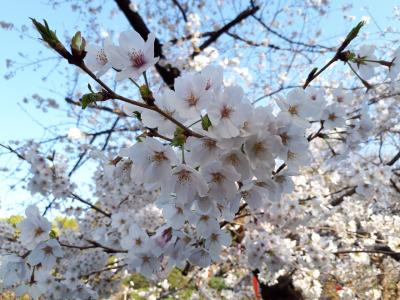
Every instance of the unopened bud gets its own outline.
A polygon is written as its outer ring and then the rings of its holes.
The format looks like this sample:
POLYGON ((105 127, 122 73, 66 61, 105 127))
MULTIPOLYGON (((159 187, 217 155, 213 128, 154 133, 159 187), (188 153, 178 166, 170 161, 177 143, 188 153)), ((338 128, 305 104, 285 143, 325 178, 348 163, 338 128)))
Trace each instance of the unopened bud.
POLYGON ((75 34, 71 40, 71 48, 72 54, 75 58, 82 59, 85 57, 86 53, 85 49, 86 43, 85 39, 81 36, 81 32, 79 31, 75 33, 75 34))
POLYGON ((145 102, 147 104, 153 106, 155 101, 153 95, 151 91, 147 85, 142 85, 140 88, 140 93, 142 98, 145 102))

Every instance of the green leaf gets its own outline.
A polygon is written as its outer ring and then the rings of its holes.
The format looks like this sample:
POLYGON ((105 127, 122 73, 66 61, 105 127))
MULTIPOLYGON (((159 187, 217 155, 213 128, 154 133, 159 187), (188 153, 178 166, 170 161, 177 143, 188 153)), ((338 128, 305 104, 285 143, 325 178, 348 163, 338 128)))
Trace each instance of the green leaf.
POLYGON ((140 112, 136 111, 133 112, 133 113, 138 120, 141 121, 142 121, 141 114, 140 112))
POLYGON ((154 103, 154 99, 153 95, 151 91, 147 85, 143 85, 139 88, 142 99, 149 105, 153 105, 154 103))
POLYGON ((365 21, 361 21, 349 32, 344 41, 340 47, 338 51, 338 53, 342 51, 349 45, 352 40, 356 38, 359 33, 359 32, 361 29, 366 23, 365 21))
POLYGON ((99 100, 101 100, 101 94, 99 97, 99 93, 89 93, 82 96, 81 101, 82 109, 88 108, 87 107, 88 105, 95 102, 99 100))
POLYGON ((53 239, 57 238, 57 232, 53 229, 52 229, 49 234, 49 237, 53 239))
POLYGON ((55 45, 60 44, 55 31, 53 31, 50 29, 46 20, 42 20, 44 21, 44 25, 33 18, 31 18, 32 22, 44 41, 48 43, 50 46, 54 48, 55 45))
POLYGON ((207 131, 208 131, 208 129, 211 125, 212 127, 212 124, 208 116, 209 115, 204 115, 206 116, 202 116, 201 119, 202 128, 207 131))
POLYGON ((182 147, 184 144, 186 140, 186 137, 185 132, 182 128, 178 127, 177 127, 174 134, 174 138, 171 144, 173 146, 182 147))
POLYGON ((366 23, 365 21, 360 21, 349 33, 346 38, 346 40, 350 40, 350 41, 356 37, 359 33, 359 32, 361 29, 366 23))
POLYGON ((88 84, 88 88, 90 91, 90 92, 94 93, 94 92, 89 82, 88 84))

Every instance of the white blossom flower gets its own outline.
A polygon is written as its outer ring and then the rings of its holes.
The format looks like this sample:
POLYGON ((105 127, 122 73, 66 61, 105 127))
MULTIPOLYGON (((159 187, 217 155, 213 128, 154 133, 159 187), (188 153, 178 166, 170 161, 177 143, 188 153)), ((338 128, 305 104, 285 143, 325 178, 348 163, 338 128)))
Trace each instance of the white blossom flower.
POLYGON ((203 237, 207 237, 215 230, 219 229, 219 224, 214 214, 203 214, 198 217, 198 220, 196 224, 196 229, 198 234, 203 237))
POLYGON ((177 99, 176 107, 181 117, 186 119, 195 121, 199 119, 201 115, 201 111, 206 107, 211 98, 211 91, 206 89, 207 83, 204 79, 200 74, 185 74, 175 79, 174 86, 175 94, 178 100, 177 99))
POLYGON ((329 129, 337 128, 341 128, 345 127, 346 123, 345 117, 346 115, 344 108, 335 104, 330 104, 332 105, 327 106, 323 112, 321 119, 324 120, 324 128, 329 129))
POLYGON ((130 267, 131 267, 138 272, 139 272, 146 277, 149 278, 160 269, 160 262, 159 258, 152 254, 151 251, 148 251, 144 252, 136 253, 135 255, 130 262, 130 267))
POLYGON ((25 281, 30 275, 28 266, 23 258, 20 257, 15 254, 6 254, 0 256, 0 276, 3 286, 8 288, 17 283, 25 281))
POLYGON ((130 214, 126 212, 120 212, 112 214, 111 219, 111 227, 116 229, 123 234, 126 234, 129 230, 130 223, 130 219, 132 218, 130 214))
POLYGON ((223 230, 219 229, 218 230, 212 231, 208 237, 206 239, 205 243, 205 247, 208 249, 211 256, 214 261, 218 261, 221 250, 223 246, 227 247, 230 245, 231 241, 231 235, 227 232, 223 230))
POLYGON ((148 244, 149 238, 149 237, 147 233, 141 228, 136 224, 132 224, 129 229, 129 234, 121 238, 121 246, 125 249, 126 249, 131 253, 146 252, 147 249, 148 251, 149 242, 148 244))
POLYGON ((223 84, 223 71, 222 67, 217 66, 207 65, 201 72, 201 74, 204 79, 206 83, 205 88, 207 90, 217 91, 220 90, 223 84))
POLYGON ((237 150, 234 150, 227 152, 220 158, 223 164, 230 166, 232 166, 240 176, 241 178, 239 179, 244 180, 250 178, 252 173, 251 174, 250 163, 246 155, 244 155, 241 151, 237 150))
MULTIPOLYGON (((171 121, 157 112, 148 109, 144 109, 141 113, 142 121, 143 125, 150 128, 158 128, 159 133, 168 137, 172 136, 176 129, 176 125, 171 121)), ((175 94, 172 90, 166 89, 161 92, 154 94, 155 104, 168 115, 176 120, 181 121, 176 108, 176 104, 177 100, 175 94)))
POLYGON ((372 62, 377 60, 376 56, 374 54, 376 47, 373 45, 363 45, 354 53, 356 54, 356 58, 358 61, 357 63, 351 62, 350 63, 364 80, 368 80, 369 79, 375 75, 375 67, 379 66, 379 64, 375 62, 372 62))
MULTIPOLYGON (((324 89, 320 88, 316 88, 308 86, 305 91, 307 95, 309 100, 313 103, 313 107, 316 111, 313 113, 318 113, 326 104, 326 95, 324 89)), ((316 118, 318 117, 313 117, 316 118)))
POLYGON ((20 229, 21 233, 20 238, 23 245, 29 249, 34 249, 36 245, 45 240, 49 239, 49 232, 51 229, 51 223, 45 218, 41 216, 37 207, 33 205, 29 205, 25 210, 26 218, 21 222, 17 224, 18 229, 20 229))
POLYGON ((206 182, 199 172, 192 168, 186 165, 182 164, 175 167, 172 171, 172 176, 169 177, 169 180, 165 186, 161 191, 168 194, 172 192, 176 194, 177 202, 184 203, 190 203, 194 201, 196 196, 205 196, 208 191, 208 186, 206 182))
POLYGON ((209 252, 203 248, 200 248, 200 249, 193 251, 189 258, 190 263, 191 263, 200 267, 204 268, 210 265, 211 263, 211 256, 209 252))
POLYGON ((281 110, 280 114, 284 116, 284 118, 289 118, 293 120, 298 125, 302 127, 307 127, 310 125, 306 121, 307 118, 311 118, 313 119, 317 118, 315 103, 311 100, 309 98, 305 92, 301 88, 297 88, 288 93, 287 98, 282 97, 278 98, 276 102, 281 110))
POLYGON ((130 148, 122 152, 122 154, 130 157, 134 162, 134 166, 132 169, 132 177, 136 182, 143 183, 150 189, 156 188, 164 184, 170 176, 171 172, 171 166, 178 164, 178 159, 175 153, 171 147, 163 144, 154 138, 146 137, 141 143, 137 143, 130 148))
POLYGON ((146 43, 140 35, 140 34, 133 30, 129 30, 121 33, 119 39, 119 47, 110 49, 107 54, 113 67, 119 71, 116 76, 116 80, 121 80, 131 78, 134 80, 138 79, 143 73, 157 62, 159 58, 154 58, 154 48, 155 36, 153 33, 149 33, 146 43))
POLYGON ((179 203, 169 203, 163 206, 163 214, 168 224, 174 229, 179 229, 183 227, 185 222, 190 214, 190 209, 186 206, 179 203))
POLYGON ((230 199, 234 197, 237 192, 237 188, 235 182, 240 180, 240 176, 233 167, 228 165, 223 165, 220 161, 215 161, 203 167, 201 171, 205 179, 209 186, 209 196, 215 199, 230 199))
POLYGON ((97 77, 100 77, 106 73, 112 66, 109 57, 109 52, 113 50, 114 46, 110 38, 106 38, 103 43, 103 46, 101 47, 97 45, 89 44, 86 46, 85 50, 87 53, 84 59, 86 64, 91 71, 95 73, 97 77))
POLYGON ((32 251, 27 257, 27 261, 30 265, 34 266, 40 264, 43 268, 47 269, 51 269, 55 265, 57 258, 63 257, 63 252, 58 241, 54 239, 50 239, 50 240, 39 243, 32 251))
POLYGON ((217 144, 217 141, 213 139, 207 137, 201 138, 188 137, 185 144, 185 149, 190 151, 186 157, 187 161, 190 165, 195 166, 203 165, 209 162, 216 160, 221 151, 217 144))
POLYGON ((218 93, 215 99, 209 106, 207 111, 211 122, 213 131, 219 136, 223 138, 229 138, 238 136, 240 132, 240 127, 243 123, 245 119, 245 115, 242 114, 242 106, 244 106, 242 100, 244 93, 241 87, 235 86, 231 86, 225 88, 223 92, 218 93))
POLYGON ((340 105, 349 105, 351 102, 352 98, 353 98, 351 94, 345 91, 341 85, 340 87, 336 88, 332 91, 332 94, 334 102, 340 105))
POLYGON ((261 134, 251 136, 246 139, 244 145, 244 149, 250 161, 252 168, 254 169, 261 166, 265 166, 269 168, 272 168, 274 164, 274 154, 278 153, 278 152, 282 146, 280 139, 277 136, 266 133, 259 133, 261 134))

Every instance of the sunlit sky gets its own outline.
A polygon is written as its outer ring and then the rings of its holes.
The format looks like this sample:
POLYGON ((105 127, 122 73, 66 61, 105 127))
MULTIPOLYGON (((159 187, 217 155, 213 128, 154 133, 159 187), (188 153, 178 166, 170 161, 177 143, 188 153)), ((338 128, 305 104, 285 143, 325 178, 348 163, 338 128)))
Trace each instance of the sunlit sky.
MULTIPOLYGON (((32 105, 22 107, 20 103, 24 97, 28 97, 37 92, 50 97, 59 98, 63 96, 59 91, 59 82, 64 79, 51 69, 54 64, 49 63, 36 70, 34 63, 39 59, 45 59, 56 56, 44 47, 42 43, 37 40, 37 36, 21 39, 16 31, 9 31, 0 29, 0 75, 0 96, 2 107, 0 111, 1 128, 0 133, 0 142, 7 145, 9 140, 24 139, 41 139, 44 135, 44 124, 54 124, 56 119, 62 116, 63 112, 48 114, 43 114, 32 105), (24 70, 19 70, 13 78, 6 81, 3 77, 7 72, 5 60, 9 58, 16 61, 18 66, 25 66, 32 63, 32 67, 25 67, 24 70), (51 74, 47 81, 42 81, 42 77, 51 74), (22 57, 20 53, 29 54, 29 58, 22 57), (39 50, 43 50, 42 55, 36 56, 39 50)), ((18 28, 22 26, 31 26, 29 17, 40 19, 46 18, 50 24, 55 24, 61 31, 66 28, 70 28, 77 23, 85 21, 74 15, 66 14, 65 10, 54 10, 49 7, 48 1, 38 0, 27 0, 25 1, 3 1, 0 13, 0 21, 11 22, 18 28)), ((354 16, 354 24, 363 17, 373 17, 370 21, 367 30, 376 32, 391 25, 396 28, 397 24, 393 24, 393 7, 400 4, 395 0, 358 0, 352 1, 353 7, 347 14, 354 16)), ((0 176, 0 217, 14 213, 22 213, 20 204, 24 201, 29 201, 29 193, 19 190, 10 192, 6 186, 4 180, 0 176)), ((352 24, 343 20, 340 8, 349 1, 333 0, 332 4, 333 14, 323 20, 324 33, 326 37, 338 36, 348 31, 352 24)), ((112 26, 116 31, 128 28, 125 18, 121 18, 121 20, 104 26, 112 26)), ((1 155, 0 160, 0 168, 4 167, 11 162, 16 162, 8 156, 1 155)), ((113 1, 105 1, 110 8, 115 8, 113 1)), ((0 148, 0 153, 5 152, 0 148)))

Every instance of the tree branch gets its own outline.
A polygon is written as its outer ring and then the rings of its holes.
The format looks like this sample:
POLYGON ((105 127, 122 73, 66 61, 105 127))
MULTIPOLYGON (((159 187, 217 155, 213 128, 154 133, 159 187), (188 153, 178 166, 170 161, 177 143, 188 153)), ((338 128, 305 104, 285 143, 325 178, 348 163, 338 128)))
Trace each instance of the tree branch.
POLYGON ((400 151, 385 165, 391 166, 395 164, 400 158, 400 151))
POLYGON ((172 2, 173 2, 175 6, 177 6, 182 15, 183 18, 186 23, 188 20, 186 15, 186 11, 184 10, 182 6, 179 2, 178 0, 172 0, 172 2))
POLYGON ((259 10, 259 6, 254 6, 248 8, 240 13, 237 17, 228 23, 218 30, 213 32, 208 39, 201 44, 194 52, 191 56, 191 58, 193 58, 199 54, 206 48, 211 44, 215 42, 222 34, 227 32, 233 27, 248 17, 252 15, 259 10))
POLYGON ((98 212, 109 218, 111 217, 111 214, 106 212, 100 208, 83 199, 79 196, 74 193, 71 193, 72 198, 73 198, 87 205, 98 212))

